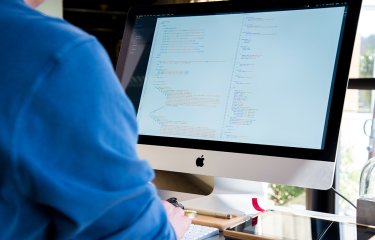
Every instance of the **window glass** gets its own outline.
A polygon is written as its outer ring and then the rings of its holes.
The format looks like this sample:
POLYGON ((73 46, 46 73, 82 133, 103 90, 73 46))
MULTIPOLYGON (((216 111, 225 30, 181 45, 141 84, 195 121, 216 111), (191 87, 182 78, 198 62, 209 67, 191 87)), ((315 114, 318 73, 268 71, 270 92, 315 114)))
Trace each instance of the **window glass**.
MULTIPOLYGON (((337 168, 337 187, 340 193, 356 204, 356 200, 359 196, 359 179, 362 168, 372 153, 375 131, 370 131, 373 127, 373 113, 375 92, 371 90, 348 90, 346 96, 343 118, 341 128, 340 144, 339 149, 340 149, 337 168)), ((353 54, 350 72, 350 78, 375 78, 375 73, 374 63, 375 53, 375 1, 371 0, 364 0, 363 2, 353 54)), ((337 197, 337 213, 344 215, 355 216, 355 209, 341 198, 337 197)), ((370 81, 375 81, 375 79, 367 79, 370 81)))
MULTIPOLYGON (((370 151, 372 148, 373 137, 369 137, 375 133, 371 133, 373 115, 371 111, 362 111, 358 103, 361 95, 366 95, 374 96, 374 91, 364 90, 348 90, 347 96, 352 96, 346 98, 345 106, 341 127, 339 150, 340 150, 337 165, 336 185, 339 192, 345 196, 355 204, 359 194, 359 181, 361 170, 369 157, 370 151), (355 104, 356 109, 352 109, 355 104)), ((344 200, 338 197, 337 198, 337 213, 345 215, 350 215, 355 216, 355 209, 344 200)), ((372 106, 368 108, 372 109, 372 106)))
POLYGON ((350 78, 371 78, 375 77, 374 59, 375 55, 375 24, 374 26, 375 18, 375 1, 371 0, 364 0, 362 6, 361 12, 358 25, 357 34, 353 52, 352 62, 350 72, 350 78))

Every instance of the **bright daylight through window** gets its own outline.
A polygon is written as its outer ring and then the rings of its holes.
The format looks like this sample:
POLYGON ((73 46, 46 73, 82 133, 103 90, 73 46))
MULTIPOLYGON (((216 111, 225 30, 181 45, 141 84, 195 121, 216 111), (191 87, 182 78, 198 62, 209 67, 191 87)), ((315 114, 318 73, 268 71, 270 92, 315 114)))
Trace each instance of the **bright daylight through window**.
MULTIPOLYGON (((374 119, 374 104, 375 94, 374 90, 356 90, 352 89, 347 92, 341 129, 340 146, 340 155, 337 167, 337 189, 354 203, 359 196, 359 179, 362 168, 370 156, 374 156, 373 146, 375 131, 370 132, 372 127, 374 130, 375 122, 370 119, 374 119)), ((368 81, 374 81, 375 75, 374 61, 375 55, 375 1, 371 0, 364 0, 363 2, 353 54, 350 73, 350 77, 354 82, 356 78, 369 78, 368 81)), ((355 209, 342 199, 338 199, 337 203, 336 212, 339 214, 355 216, 355 209)))

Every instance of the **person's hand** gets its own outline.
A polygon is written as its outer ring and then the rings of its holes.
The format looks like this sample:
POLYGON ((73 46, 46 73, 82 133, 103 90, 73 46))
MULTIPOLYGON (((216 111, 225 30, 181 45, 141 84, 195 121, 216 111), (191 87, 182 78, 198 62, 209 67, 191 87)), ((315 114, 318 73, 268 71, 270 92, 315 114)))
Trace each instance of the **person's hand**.
POLYGON ((162 202, 166 211, 169 221, 173 227, 175 231, 177 238, 177 239, 181 239, 184 235, 185 233, 188 229, 191 223, 191 219, 190 219, 184 215, 184 210, 179 207, 174 206, 170 203, 166 201, 162 202))

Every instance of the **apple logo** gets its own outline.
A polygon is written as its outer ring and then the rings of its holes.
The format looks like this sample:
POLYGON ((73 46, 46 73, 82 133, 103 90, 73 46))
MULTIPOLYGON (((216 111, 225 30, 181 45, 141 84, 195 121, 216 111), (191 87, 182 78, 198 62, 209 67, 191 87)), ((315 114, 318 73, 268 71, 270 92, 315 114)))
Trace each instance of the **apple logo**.
POLYGON ((203 167, 204 163, 203 160, 204 162, 204 157, 202 154, 202 156, 197 158, 196 161, 196 166, 199 167, 203 167))

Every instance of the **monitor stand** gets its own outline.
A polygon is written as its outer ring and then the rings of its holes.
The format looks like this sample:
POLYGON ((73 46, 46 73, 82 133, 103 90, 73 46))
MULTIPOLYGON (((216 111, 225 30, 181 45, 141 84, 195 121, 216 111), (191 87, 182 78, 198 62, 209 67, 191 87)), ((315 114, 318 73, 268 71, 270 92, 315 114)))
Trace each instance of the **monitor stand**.
POLYGON ((212 193, 206 196, 184 201, 182 203, 186 209, 190 209, 200 211, 198 210, 232 214, 239 215, 250 215, 258 213, 254 208, 252 204, 252 198, 256 197, 264 200, 266 191, 265 190, 266 186, 265 183, 219 177, 214 177, 214 188, 212 193))

